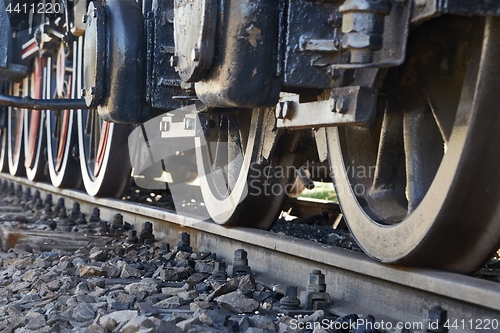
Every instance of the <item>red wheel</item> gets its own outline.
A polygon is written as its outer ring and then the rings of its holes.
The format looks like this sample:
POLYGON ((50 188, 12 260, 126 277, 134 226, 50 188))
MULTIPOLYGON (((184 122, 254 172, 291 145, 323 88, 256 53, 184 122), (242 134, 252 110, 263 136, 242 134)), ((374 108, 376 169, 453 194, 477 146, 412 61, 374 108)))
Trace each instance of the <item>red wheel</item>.
MULTIPOLYGON (((36 181, 43 180, 44 176, 44 171, 46 163, 45 158, 42 153, 45 140, 44 139, 44 135, 45 111, 39 110, 25 110, 24 123, 25 130, 24 133, 24 150, 26 174, 28 179, 36 181)), ((30 96, 35 99, 41 99, 43 94, 43 87, 44 67, 46 76, 47 71, 46 67, 47 59, 39 57, 34 60, 32 73, 30 77, 30 96)))
MULTIPOLYGON (((74 110, 62 110, 60 111, 49 111, 47 114, 46 124, 47 128, 47 156, 49 173, 51 182, 55 187, 76 188, 81 186, 81 174, 79 166, 79 161, 75 153, 78 147, 76 124, 76 115, 74 110)), ((76 75, 72 74, 76 72, 77 56, 77 43, 75 42, 73 47, 72 58, 72 62, 68 64, 65 46, 61 43, 57 56, 55 67, 52 63, 52 59, 48 59, 48 67, 51 71, 47 81, 49 87, 47 98, 74 98, 76 95, 76 75)))
MULTIPOLYGON (((8 109, 7 122, 7 154, 9 174, 16 176, 20 176, 25 174, 25 169, 22 163, 22 159, 24 155, 23 135, 24 125, 24 121, 23 119, 26 111, 27 110, 9 107, 8 109)), ((21 83, 15 83, 11 88, 11 94, 15 96, 21 95, 23 91, 28 91, 29 79, 25 78, 21 83)))
MULTIPOLYGON (((96 110, 80 110, 77 112, 78 136, 78 141, 80 164, 84 186, 88 194, 94 196, 103 196, 120 197, 128 183, 131 172, 130 162, 128 152, 128 136, 131 131, 130 126, 113 124, 102 121, 99 117, 96 110)), ((83 38, 80 37, 78 48, 78 56, 77 91, 81 91, 82 84, 83 52, 83 38)))

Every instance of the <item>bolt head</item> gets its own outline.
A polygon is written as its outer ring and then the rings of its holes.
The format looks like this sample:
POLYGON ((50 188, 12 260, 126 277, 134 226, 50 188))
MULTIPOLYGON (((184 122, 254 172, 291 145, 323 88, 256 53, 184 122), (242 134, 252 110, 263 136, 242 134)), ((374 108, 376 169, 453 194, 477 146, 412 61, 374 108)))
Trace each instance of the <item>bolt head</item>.
POLYGON ((190 240, 190 235, 184 232, 179 235, 179 239, 184 242, 189 242, 190 240))
POLYGON ((356 48, 354 49, 369 48, 375 50, 381 49, 383 41, 382 36, 378 35, 371 35, 363 33, 357 32, 352 32, 343 36, 342 41, 342 47, 345 49, 349 49, 356 48))
POLYGON ((89 16, 86 14, 82 16, 82 23, 86 24, 88 21, 89 16))
POLYGON ((316 285, 325 284, 325 276, 326 275, 322 274, 320 270, 313 270, 309 277, 309 284, 312 285, 316 285))
POLYGON ((81 97, 85 97, 86 95, 86 89, 81 89, 80 93, 81 95, 81 97))
POLYGON ((92 12, 93 17, 96 18, 97 18, 98 14, 98 12, 97 8, 94 8, 92 12))
POLYGON ((92 96, 96 95, 97 91, 97 89, 95 86, 90 88, 90 93, 92 96))
POLYGON ((284 102, 279 102, 276 107, 275 112, 275 117, 278 119, 283 119, 283 114, 282 109, 283 111, 284 102))
POLYGON ((235 251, 234 258, 237 259, 247 259, 247 253, 246 251, 242 249, 239 249, 235 251))
POLYGON ((341 97, 337 99, 335 105, 336 112, 343 114, 347 113, 348 109, 348 101, 346 98, 342 97, 341 97))
POLYGON ((291 115, 291 103, 289 101, 285 101, 282 108, 282 116, 284 119, 288 119, 291 115))

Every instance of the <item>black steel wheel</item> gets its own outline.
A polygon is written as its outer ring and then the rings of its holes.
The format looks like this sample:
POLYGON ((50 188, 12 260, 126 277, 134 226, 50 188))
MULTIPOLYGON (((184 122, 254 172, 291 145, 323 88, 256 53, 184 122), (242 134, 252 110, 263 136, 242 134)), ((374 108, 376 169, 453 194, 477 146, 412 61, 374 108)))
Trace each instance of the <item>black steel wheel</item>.
POLYGON ((243 110, 239 109, 229 111, 213 113, 207 121, 208 129, 205 136, 206 146, 200 143, 196 144, 196 155, 201 189, 205 205, 213 221, 219 224, 228 225, 249 226, 262 229, 269 229, 275 223, 293 175, 294 155, 285 153, 276 153, 266 162, 262 155, 262 150, 265 143, 273 142, 279 133, 271 131, 274 124, 274 111, 269 109, 243 110))
POLYGON ((4 172, 8 170, 7 148, 7 129, 3 127, 0 131, 0 172, 4 172))
MULTIPOLYGON (((48 168, 51 182, 55 187, 70 188, 78 188, 82 184, 79 159, 76 153, 78 150, 78 145, 76 123, 76 111, 72 110, 61 110, 57 111, 48 111, 46 120, 47 136, 47 152, 48 168)), ((68 51, 62 42, 57 53, 56 59, 49 58, 47 68, 51 69, 47 78, 47 86, 49 87, 47 98, 74 98, 77 94, 76 87, 77 42, 74 42, 72 53, 68 51)))
MULTIPOLYGON (((7 146, 7 119, 8 117, 7 112, 7 108, 3 109, 0 109, 0 117, 4 118, 0 120, 2 126, 0 129, 0 172, 8 172, 7 146)), ((9 94, 9 84, 5 83, 6 84, 0 85, 1 90, 3 94, 9 94)))
POLYGON ((486 260, 500 246, 500 178, 499 174, 500 158, 500 119, 497 114, 500 103, 500 68, 497 63, 500 52, 500 18, 468 18, 444 17, 427 23, 414 32, 410 40, 407 63, 400 68, 388 72, 382 89, 385 99, 385 107, 379 107, 377 122, 370 127, 327 128, 329 156, 338 197, 350 229, 364 251, 379 262, 429 266, 459 272, 470 272, 486 260))

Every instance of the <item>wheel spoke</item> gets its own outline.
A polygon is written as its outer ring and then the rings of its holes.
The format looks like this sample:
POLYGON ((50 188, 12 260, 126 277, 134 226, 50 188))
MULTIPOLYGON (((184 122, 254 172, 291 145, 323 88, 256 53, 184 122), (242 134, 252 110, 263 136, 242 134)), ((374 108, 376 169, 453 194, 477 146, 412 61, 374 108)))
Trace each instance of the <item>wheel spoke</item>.
POLYGON ((397 180, 398 169, 402 158, 404 158, 403 131, 403 107, 401 102, 396 96, 388 95, 386 105, 379 142, 379 147, 378 151, 373 183, 373 192, 378 192, 394 188, 397 180))
POLYGON ((238 179, 239 173, 242 167, 243 163, 243 155, 239 127, 238 117, 234 114, 230 114, 232 115, 228 115, 228 143, 227 141, 228 149, 228 163, 227 167, 228 181, 228 190, 232 191, 238 179))
POLYGON ((427 192, 433 180, 441 162, 444 152, 444 145, 441 134, 434 118, 433 114, 428 105, 424 105, 419 101, 408 96, 405 100, 404 129, 404 144, 405 150, 408 209, 409 213, 415 210, 427 192))

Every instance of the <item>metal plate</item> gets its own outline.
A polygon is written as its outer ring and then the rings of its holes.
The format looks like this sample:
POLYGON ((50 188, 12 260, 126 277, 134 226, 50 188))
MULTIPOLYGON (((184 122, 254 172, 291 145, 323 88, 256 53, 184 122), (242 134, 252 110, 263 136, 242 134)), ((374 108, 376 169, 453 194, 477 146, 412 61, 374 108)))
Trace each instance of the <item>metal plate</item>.
POLYGON ((103 94, 103 85, 105 66, 105 33, 104 29, 105 19, 105 15, 104 10, 101 4, 97 2, 90 2, 87 13, 85 17, 87 26, 86 27, 84 49, 84 87, 85 93, 82 91, 88 107, 97 107, 103 94))
POLYGON ((203 77, 204 71, 210 67, 212 63, 214 52, 214 38, 216 29, 217 11, 217 2, 212 0, 175 0, 174 7, 175 14, 174 19, 174 32, 176 57, 174 63, 175 67, 183 81, 188 82, 197 82, 203 77))

